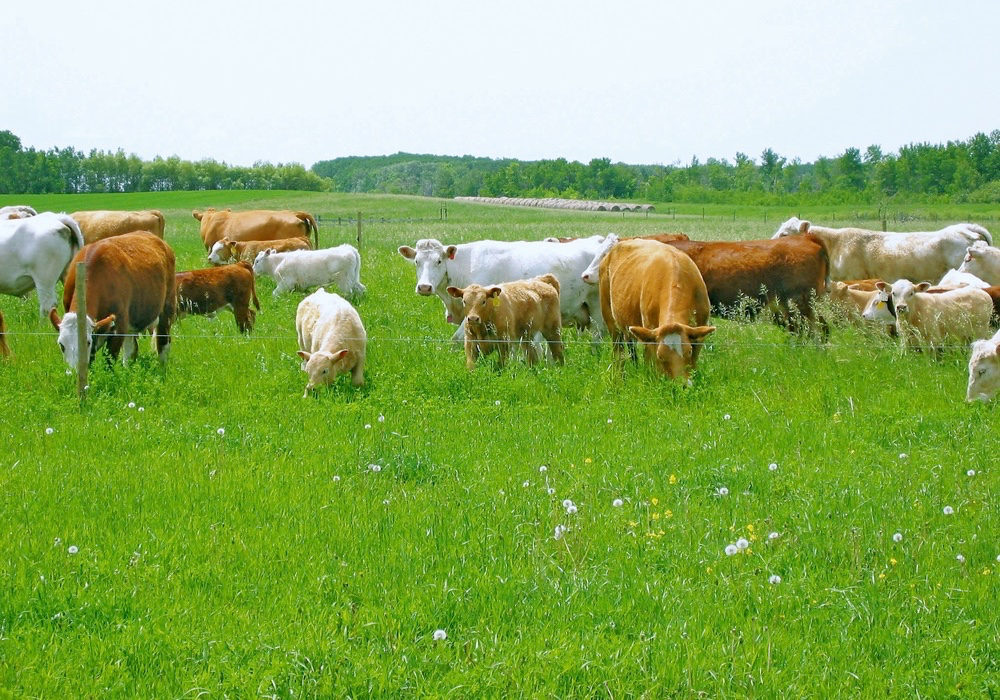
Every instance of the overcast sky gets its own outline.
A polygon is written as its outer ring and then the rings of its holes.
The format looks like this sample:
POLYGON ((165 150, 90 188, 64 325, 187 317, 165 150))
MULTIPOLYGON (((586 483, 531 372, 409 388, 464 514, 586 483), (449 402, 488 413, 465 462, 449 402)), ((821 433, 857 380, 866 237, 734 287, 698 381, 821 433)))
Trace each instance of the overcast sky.
POLYGON ((24 147, 123 150, 148 160, 158 155, 250 165, 256 161, 312 163, 341 156, 403 152, 531 159, 564 158, 586 162, 598 156, 633 164, 689 162, 693 156, 733 159, 738 150, 758 160, 765 147, 804 162, 877 143, 886 153, 912 142, 944 143, 1000 128, 1000 1, 907 0, 684 0, 549 1, 405 0, 270 0, 145 2, 17 0, 5 8, 0 46, 0 127, 20 136, 24 147))

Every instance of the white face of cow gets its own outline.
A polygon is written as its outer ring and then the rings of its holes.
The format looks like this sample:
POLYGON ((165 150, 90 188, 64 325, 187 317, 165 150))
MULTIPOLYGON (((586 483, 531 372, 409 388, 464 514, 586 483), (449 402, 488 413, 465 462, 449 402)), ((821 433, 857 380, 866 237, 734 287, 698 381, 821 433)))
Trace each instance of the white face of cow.
POLYGON ((348 349, 342 349, 333 353, 322 351, 311 353, 304 351, 299 351, 299 355, 304 361, 303 370, 308 374, 308 380, 305 390, 304 396, 308 396, 309 391, 318 386, 326 386, 332 383, 339 374, 349 371, 347 364, 349 353, 348 349))
POLYGON ((893 300, 892 287, 880 281, 876 294, 872 298, 862 313, 863 319, 886 325, 896 325, 896 312, 893 300))
POLYGON ((792 217, 779 226, 776 233, 771 237, 774 239, 807 232, 812 224, 808 221, 802 220, 796 217, 792 217))
POLYGON ((447 263, 455 258, 457 247, 453 245, 446 247, 435 239, 420 239, 414 249, 404 245, 398 249, 402 256, 414 262, 417 276, 416 293, 423 296, 429 296, 438 292, 443 294, 448 285, 447 263))
MULTIPOLYGON (((76 369, 78 365, 78 315, 74 312, 69 312, 63 318, 58 327, 58 344, 65 360, 72 369, 76 369)), ((88 360, 92 354, 92 348, 95 324, 93 320, 88 317, 86 319, 87 326, 88 360)))
POLYGON ((258 276, 265 274, 268 260, 273 251, 271 248, 258 253, 253 262, 253 273, 258 276))
POLYGON ((599 271, 601 263, 604 258, 615 244, 619 242, 619 235, 610 232, 600 245, 598 251, 590 265, 581 273, 581 277, 584 282, 590 284, 597 284, 599 280, 599 271))
POLYGON ((980 401, 984 403, 989 402, 1000 390, 1000 341, 992 339, 976 341, 972 346, 972 353, 969 364, 969 380, 967 392, 967 402, 980 401))
POLYGON ((211 251, 208 256, 208 260, 215 265, 222 265, 227 261, 222 258, 223 251, 225 247, 222 241, 218 241, 213 244, 211 251))

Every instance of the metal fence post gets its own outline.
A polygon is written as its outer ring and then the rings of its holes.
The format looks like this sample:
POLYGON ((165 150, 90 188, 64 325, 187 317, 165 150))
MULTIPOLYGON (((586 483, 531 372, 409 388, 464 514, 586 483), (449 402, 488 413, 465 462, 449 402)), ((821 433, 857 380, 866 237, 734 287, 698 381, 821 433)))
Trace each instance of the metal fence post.
POLYGON ((88 317, 87 312, 85 283, 86 279, 86 262, 78 262, 76 268, 75 290, 74 294, 77 307, 77 340, 78 344, 77 363, 77 388, 78 398, 82 401, 85 396, 87 385, 90 354, 88 342, 88 317))

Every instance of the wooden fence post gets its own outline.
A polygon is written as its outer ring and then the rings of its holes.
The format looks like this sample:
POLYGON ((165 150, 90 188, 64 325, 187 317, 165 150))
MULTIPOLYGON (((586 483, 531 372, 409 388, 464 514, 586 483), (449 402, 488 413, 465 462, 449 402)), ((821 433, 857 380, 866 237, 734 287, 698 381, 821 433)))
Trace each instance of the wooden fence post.
POLYGON ((77 388, 78 398, 83 401, 87 387, 88 373, 90 356, 88 340, 89 332, 86 299, 86 263, 78 262, 76 268, 75 290, 74 294, 77 307, 77 340, 78 344, 77 365, 77 388))

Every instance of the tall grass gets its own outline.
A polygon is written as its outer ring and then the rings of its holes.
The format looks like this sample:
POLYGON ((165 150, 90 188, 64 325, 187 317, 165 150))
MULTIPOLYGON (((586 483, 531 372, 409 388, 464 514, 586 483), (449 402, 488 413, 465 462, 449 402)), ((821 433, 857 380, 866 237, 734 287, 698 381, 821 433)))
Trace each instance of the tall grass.
MULTIPOLYGON (((837 325, 828 344, 796 339, 767 324, 720 321, 690 389, 663 381, 641 366, 628 366, 624 378, 609 371, 610 352, 569 331, 566 366, 483 365, 468 373, 438 301, 415 296, 413 269, 394 249, 424 236, 446 241, 681 230, 699 238, 764 238, 778 226, 761 220, 555 212, 450 204, 447 221, 437 220, 442 201, 408 198, 299 194, 169 193, 130 199, 92 196, 85 208, 161 207, 180 270, 205 265, 192 206, 302 208, 334 217, 340 212, 420 221, 364 224, 362 278, 370 293, 357 304, 370 338, 366 387, 355 391, 346 380, 303 400, 293 316, 301 294, 272 298, 270 281, 258 281, 264 307, 252 336, 239 337, 231 315, 178 321, 169 366, 160 369, 146 342, 130 367, 94 365, 83 405, 34 298, 0 297, 16 358, 0 365, 6 407, 0 417, 0 696, 19 697, 510 697, 992 697, 1000 692, 997 408, 964 403, 966 350, 952 350, 940 360, 909 352, 868 330, 837 325), (731 557, 724 550, 742 537, 750 546, 731 557)), ((352 242, 356 228, 323 226, 323 243, 352 242)), ((81 208, 78 198, 54 197, 27 202, 56 210, 81 208)))

